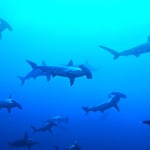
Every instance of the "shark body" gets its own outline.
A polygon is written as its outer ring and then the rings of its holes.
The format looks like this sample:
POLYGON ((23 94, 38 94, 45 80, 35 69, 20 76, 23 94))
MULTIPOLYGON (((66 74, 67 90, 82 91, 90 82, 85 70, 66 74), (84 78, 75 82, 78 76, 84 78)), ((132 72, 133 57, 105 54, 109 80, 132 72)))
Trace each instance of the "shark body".
POLYGON ((118 106, 118 102, 119 102, 121 98, 126 98, 126 95, 123 94, 119 92, 113 92, 109 94, 109 99, 111 97, 110 101, 94 107, 84 107, 86 106, 82 107, 83 109, 86 113, 91 112, 89 111, 95 112, 100 111, 98 112, 103 112, 111 108, 115 108, 117 111, 121 111, 120 110, 118 106))
POLYGON ((134 47, 130 49, 119 52, 115 50, 105 46, 101 45, 99 45, 99 47, 107 51, 114 56, 114 59, 116 59, 120 57, 121 56, 128 56, 133 55, 137 57, 138 57, 142 54, 146 53, 150 53, 150 36, 147 37, 147 42, 140 45, 134 47))

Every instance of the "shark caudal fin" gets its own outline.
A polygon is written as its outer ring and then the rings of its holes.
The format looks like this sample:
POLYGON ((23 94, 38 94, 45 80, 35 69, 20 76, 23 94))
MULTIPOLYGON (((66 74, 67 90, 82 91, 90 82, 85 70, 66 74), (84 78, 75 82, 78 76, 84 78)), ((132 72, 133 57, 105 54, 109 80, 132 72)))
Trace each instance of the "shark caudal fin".
POLYGON ((79 65, 79 69, 80 67, 85 74, 88 79, 92 79, 92 73, 89 68, 84 65, 79 65))
POLYGON ((110 53, 114 56, 114 60, 115 59, 119 58, 120 54, 120 53, 114 50, 104 46, 100 45, 98 46, 103 49, 104 49, 110 53))
POLYGON ((84 106, 82 108, 86 113, 87 115, 89 111, 89 108, 84 106))
POLYGON ((14 100, 11 101, 15 104, 15 106, 22 110, 23 108, 19 103, 14 100))
POLYGON ((4 19, 0 18, 0 21, 2 25, 6 28, 11 31, 13 30, 12 27, 8 24, 9 23, 4 20, 4 19))
POLYGON ((32 68, 33 69, 37 68, 37 64, 29 60, 26 60, 26 61, 32 68))
POLYGON ((31 126, 32 129, 34 133, 38 131, 36 127, 35 126, 31 126))
POLYGON ((25 78, 21 76, 17 76, 17 79, 18 77, 21 81, 21 86, 24 85, 25 79, 25 78))

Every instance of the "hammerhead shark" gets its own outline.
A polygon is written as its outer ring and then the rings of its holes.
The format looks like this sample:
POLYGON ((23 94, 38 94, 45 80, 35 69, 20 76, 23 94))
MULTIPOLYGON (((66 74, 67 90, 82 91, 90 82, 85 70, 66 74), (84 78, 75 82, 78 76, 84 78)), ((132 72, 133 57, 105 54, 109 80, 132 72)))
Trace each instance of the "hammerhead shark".
POLYGON ((36 126, 31 126, 31 127, 34 133, 35 132, 44 132, 49 131, 49 133, 52 133, 52 129, 54 126, 58 126, 57 125, 55 122, 51 121, 47 121, 44 125, 38 128, 34 127, 36 126))
POLYGON ((7 99, 3 100, 0 101, 0 109, 6 108, 8 111, 8 113, 11 113, 11 109, 16 107, 17 108, 21 109, 22 110, 23 109, 21 105, 19 103, 12 99, 12 95, 9 95, 9 97, 7 99))
POLYGON ((99 47, 107 51, 114 56, 114 60, 120 57, 121 56, 128 56, 133 55, 137 57, 138 57, 142 54, 146 53, 150 53, 150 36, 147 37, 147 42, 137 46, 130 49, 129 49, 119 52, 115 50, 102 45, 99 45, 99 47))
POLYGON ((25 81, 26 80, 30 78, 34 78, 34 79, 39 76, 46 76, 48 81, 50 80, 51 76, 53 77, 58 76, 70 78, 69 79, 71 87, 74 83, 75 79, 75 78, 85 76, 89 79, 92 79, 92 72, 84 65, 75 66, 74 67, 73 62, 71 59, 67 65, 60 65, 52 66, 48 66, 44 63, 45 64, 40 66, 33 62, 29 60, 26 60, 27 62, 32 68, 31 72, 30 72, 24 77, 18 76, 21 81, 21 85, 23 85, 25 81))
POLYGON ((7 29, 10 31, 14 30, 12 28, 4 19, 0 18, 0 40, 2 37, 2 32, 7 29))
POLYGON ((38 142, 34 141, 29 137, 27 132, 25 132, 24 137, 21 139, 16 140, 12 142, 10 142, 8 143, 10 147, 17 147, 15 148, 25 147, 29 149, 30 150, 31 150, 32 146, 37 145, 35 144, 40 144, 38 142))
POLYGON ((84 107, 86 106, 82 107, 85 112, 88 113, 89 111, 98 112, 96 111, 103 112, 111 108, 115 108, 117 111, 120 111, 119 107, 117 106, 119 105, 117 105, 121 98, 126 98, 126 95, 122 93, 118 92, 113 92, 108 95, 110 99, 109 101, 97 106, 92 107, 88 108, 90 107, 84 107))

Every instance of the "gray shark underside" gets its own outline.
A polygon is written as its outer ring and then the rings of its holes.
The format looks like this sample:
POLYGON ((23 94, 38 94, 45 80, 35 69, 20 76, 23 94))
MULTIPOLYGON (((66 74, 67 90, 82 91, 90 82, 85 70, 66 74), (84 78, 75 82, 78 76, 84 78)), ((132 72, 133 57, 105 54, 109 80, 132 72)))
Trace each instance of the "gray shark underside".
POLYGON ((117 52, 117 51, 102 45, 99 45, 99 47, 107 51, 113 55, 114 57, 114 59, 116 59, 120 57, 121 56, 126 56, 133 55, 137 57, 138 57, 142 54, 146 53, 150 53, 150 37, 147 38, 147 43, 145 43, 143 44, 130 49, 122 51, 123 52, 117 52))

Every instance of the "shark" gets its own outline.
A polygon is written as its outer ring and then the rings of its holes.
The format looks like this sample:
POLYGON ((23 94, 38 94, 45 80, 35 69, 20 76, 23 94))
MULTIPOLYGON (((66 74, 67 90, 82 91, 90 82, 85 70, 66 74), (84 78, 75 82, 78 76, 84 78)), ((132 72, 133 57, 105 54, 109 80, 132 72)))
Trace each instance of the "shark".
POLYGON ((51 117, 50 119, 45 122, 53 122, 57 124, 64 123, 68 123, 69 119, 67 116, 56 115, 56 116, 51 117))
POLYGON ((39 68, 44 72, 48 73, 53 77, 58 76, 65 77, 69 79, 71 87, 73 85, 76 78, 86 76, 87 79, 92 79, 93 75, 92 77, 92 73, 89 68, 84 65, 80 64, 82 65, 76 66, 74 65, 72 60, 71 59, 67 65, 48 66, 43 66, 39 68))
POLYGON ((143 125, 144 124, 150 125, 150 120, 146 120, 142 121, 143 125))
POLYGON ((44 125, 38 128, 34 127, 36 126, 31 126, 31 127, 34 133, 35 132, 44 132, 49 131, 47 132, 52 133, 52 129, 55 125, 56 126, 58 125, 56 123, 51 121, 47 121, 44 125))
POLYGON ((91 111, 94 112, 100 111, 98 112, 103 112, 111 108, 115 108, 117 111, 121 111, 120 110, 118 106, 118 102, 119 102, 121 98, 126 98, 128 97, 124 94, 119 92, 111 92, 108 96, 109 99, 111 99, 107 102, 101 104, 97 106, 92 107, 88 107, 84 106, 81 108, 87 113, 91 111))
POLYGON ((25 81, 31 78, 35 79, 39 76, 46 76, 48 82, 51 78, 52 77, 60 76, 63 77, 67 77, 69 79, 71 87, 74 84, 75 78, 86 76, 86 78, 91 79, 93 78, 92 73, 89 68, 84 65, 80 64, 82 65, 74 66, 74 65, 72 60, 71 59, 67 65, 59 65, 49 66, 44 63, 42 66, 38 65, 32 61, 28 60, 25 61, 32 67, 32 69, 28 74, 23 77, 21 76, 17 76, 21 81, 21 85, 23 85, 25 81))
POLYGON ((23 109, 21 105, 19 103, 12 99, 12 95, 10 94, 8 98, 4 100, 1 100, 0 103, 0 109, 3 109, 4 108, 8 110, 8 113, 11 113, 11 109, 17 107, 15 108, 19 108, 21 111, 23 109))
MULTIPOLYGON (((81 150, 81 148, 76 142, 76 140, 73 144, 63 149, 64 150, 81 150)), ((56 150, 60 150, 60 147, 56 145, 54 145, 54 149, 56 150)))
POLYGON ((115 60, 121 56, 128 56, 133 55, 137 57, 138 57, 142 54, 146 53, 150 53, 150 36, 147 37, 147 42, 144 43, 136 46, 132 48, 125 50, 124 50, 120 52, 117 51, 108 47, 101 45, 99 45, 99 47, 107 51, 114 56, 114 60, 115 60))
POLYGON ((8 143, 10 147, 12 147, 13 149, 13 147, 17 148, 24 147, 29 148, 27 149, 31 150, 32 146, 39 144, 37 141, 34 141, 29 137, 27 132, 25 132, 24 137, 21 139, 16 140, 12 142, 10 142, 8 143))
POLYGON ((10 31, 13 31, 12 27, 8 24, 9 23, 4 20, 5 19, 0 18, 0 40, 2 37, 2 32, 7 29, 10 31))

